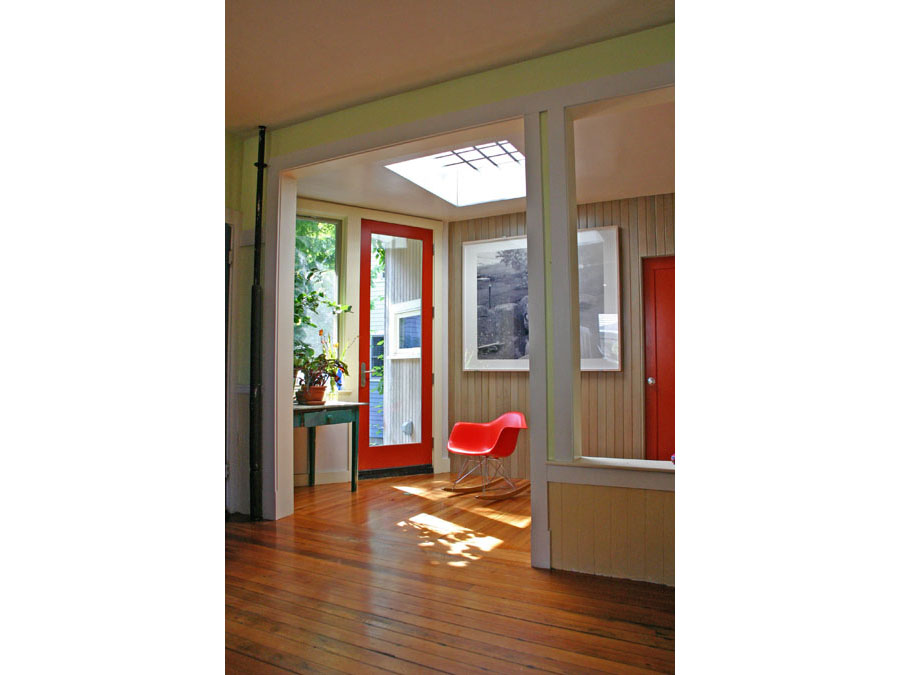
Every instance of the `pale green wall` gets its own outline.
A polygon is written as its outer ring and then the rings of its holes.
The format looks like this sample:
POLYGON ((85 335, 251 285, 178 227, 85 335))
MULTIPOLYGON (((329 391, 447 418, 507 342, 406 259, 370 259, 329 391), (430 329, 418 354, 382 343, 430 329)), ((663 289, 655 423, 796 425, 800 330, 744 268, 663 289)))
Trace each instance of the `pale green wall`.
MULTIPOLYGON (((353 107, 271 132, 267 137, 266 158, 272 157, 386 128, 490 103, 675 60, 675 24, 668 25, 471 75, 353 107)), ((226 205, 236 198, 243 216, 243 229, 252 230, 254 226, 256 179, 257 134, 244 139, 241 153, 226 133, 226 205), (240 180, 228 169, 230 151, 233 162, 241 164, 240 180)), ((252 252, 248 249, 238 249, 236 257, 234 345, 238 382, 246 384, 249 379, 249 291, 252 280, 252 252)))
POLYGON ((225 132, 225 207, 239 211, 241 207, 241 178, 243 146, 239 136, 225 132))

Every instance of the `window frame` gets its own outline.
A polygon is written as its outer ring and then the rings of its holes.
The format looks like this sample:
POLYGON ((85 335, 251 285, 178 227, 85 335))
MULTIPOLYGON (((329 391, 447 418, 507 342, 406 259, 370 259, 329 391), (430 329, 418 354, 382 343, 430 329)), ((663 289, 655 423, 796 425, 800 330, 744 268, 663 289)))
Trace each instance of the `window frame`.
POLYGON ((410 359, 421 358, 421 347, 409 348, 399 348, 399 341, 400 332, 399 328, 401 319, 416 316, 421 316, 421 298, 413 300, 391 304, 389 308, 389 321, 390 331, 389 336, 393 338, 388 345, 390 350, 385 356, 391 360, 400 359, 410 359))

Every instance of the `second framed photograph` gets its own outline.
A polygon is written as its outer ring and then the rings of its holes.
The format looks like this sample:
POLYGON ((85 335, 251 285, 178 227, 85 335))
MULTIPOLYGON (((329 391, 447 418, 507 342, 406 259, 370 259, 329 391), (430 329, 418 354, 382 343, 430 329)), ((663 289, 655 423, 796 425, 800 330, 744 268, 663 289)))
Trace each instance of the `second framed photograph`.
MULTIPOLYGON (((464 242, 462 278, 463 322, 463 370, 519 371, 528 369, 528 349, 529 339, 527 250, 526 237, 509 238, 464 242)), ((621 370, 619 331, 620 316, 619 285, 618 227, 607 227, 578 230, 579 303, 579 334, 582 370, 609 371, 621 370)))

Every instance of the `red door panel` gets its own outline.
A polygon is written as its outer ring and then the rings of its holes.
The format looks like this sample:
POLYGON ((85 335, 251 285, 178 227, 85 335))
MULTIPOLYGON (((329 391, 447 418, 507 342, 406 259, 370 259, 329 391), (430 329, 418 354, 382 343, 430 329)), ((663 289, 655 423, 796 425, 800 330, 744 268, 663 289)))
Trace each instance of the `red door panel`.
POLYGON ((643 276, 645 327, 645 372, 646 458, 654 460, 669 460, 675 452, 675 263, 674 256, 648 258, 643 260, 643 276))
MULTIPOLYGON (((359 385, 359 402, 371 403, 360 408, 359 469, 364 470, 424 465, 432 464, 432 378, 433 234, 430 230, 364 219, 361 224, 360 316, 359 361, 372 369, 372 302, 379 303, 379 298, 372 298, 372 234, 422 241, 421 278, 420 333, 421 397, 420 442, 370 444, 370 417, 381 414, 371 406, 374 397, 381 408, 394 405, 398 402, 385 392, 380 396, 374 391, 371 374, 367 375, 364 386, 358 372, 356 380, 359 385)), ((382 361, 390 356, 383 353, 382 361)))

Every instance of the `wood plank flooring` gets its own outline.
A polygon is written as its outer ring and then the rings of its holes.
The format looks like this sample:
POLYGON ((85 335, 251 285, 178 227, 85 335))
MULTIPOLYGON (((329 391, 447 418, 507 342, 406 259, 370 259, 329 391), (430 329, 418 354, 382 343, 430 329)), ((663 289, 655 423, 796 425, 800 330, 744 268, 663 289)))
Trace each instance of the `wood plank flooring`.
POLYGON ((335 672, 452 673, 542 671, 560 673, 589 672, 626 673, 674 672, 674 589, 663 586, 530 567, 530 497, 526 494, 503 502, 485 503, 470 495, 450 496, 439 488, 450 484, 447 474, 362 481, 355 495, 345 483, 296 489, 294 516, 274 522, 226 524, 226 671, 236 673, 335 672))

